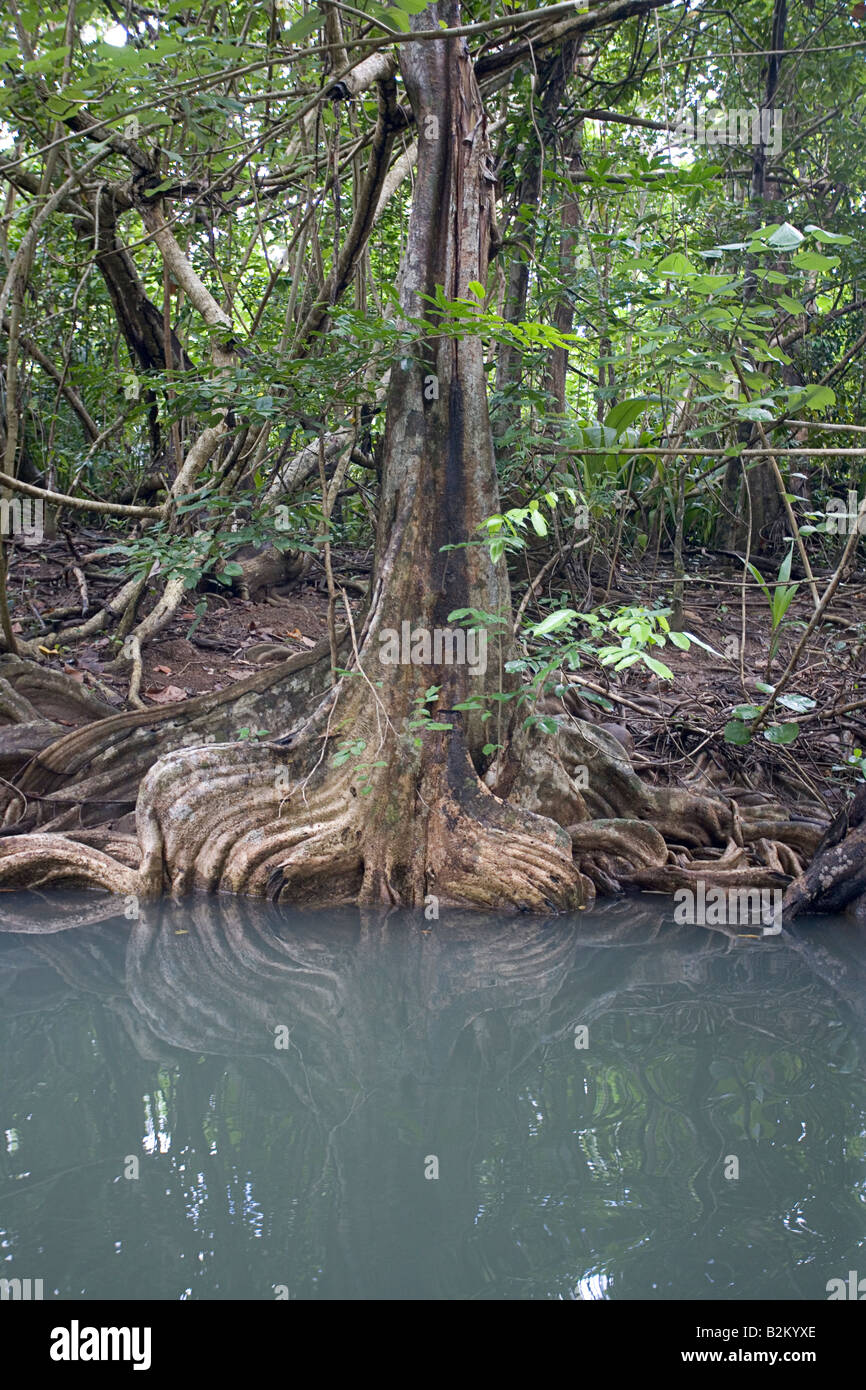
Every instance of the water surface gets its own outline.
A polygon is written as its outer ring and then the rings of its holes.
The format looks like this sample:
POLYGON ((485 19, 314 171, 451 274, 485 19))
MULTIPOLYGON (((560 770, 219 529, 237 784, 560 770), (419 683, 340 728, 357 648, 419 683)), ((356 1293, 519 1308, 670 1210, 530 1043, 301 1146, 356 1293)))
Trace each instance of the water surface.
POLYGON ((364 920, 355 913, 303 916, 229 899, 143 909, 136 920, 110 916, 94 895, 3 896, 0 939, 0 1277, 43 1278, 46 1297, 139 1299, 825 1299, 828 1280, 866 1266, 866 933, 847 922, 825 919, 761 940, 672 924, 653 898, 571 918, 499 920, 445 911, 437 923, 406 915, 364 920))

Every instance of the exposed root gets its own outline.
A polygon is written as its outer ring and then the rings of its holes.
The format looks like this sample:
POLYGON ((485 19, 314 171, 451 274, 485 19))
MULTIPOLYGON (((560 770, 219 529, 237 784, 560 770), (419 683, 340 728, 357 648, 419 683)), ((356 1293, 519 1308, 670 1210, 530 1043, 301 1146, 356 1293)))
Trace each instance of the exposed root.
POLYGON ((175 752, 162 759, 143 782, 136 815, 142 851, 141 892, 144 898, 218 891, 254 897, 288 897, 304 902, 308 882, 312 901, 353 901, 361 881, 360 832, 349 788, 352 774, 348 769, 336 776, 322 777, 321 770, 302 782, 293 768, 294 759, 276 746, 232 744, 175 752))
POLYGON ((280 735, 295 723, 306 704, 318 696, 331 658, 327 642, 253 675, 223 691, 170 705, 112 715, 53 739, 29 761, 12 786, 0 785, 2 825, 23 832, 37 827, 59 831, 111 821, 134 808, 142 779, 161 755, 179 747, 233 739, 244 724, 280 735))
POLYGON ((31 889, 54 883, 103 888, 112 893, 127 895, 137 893, 139 877, 137 872, 99 850, 58 835, 38 834, 0 842, 0 884, 4 887, 26 886, 31 889))
POLYGON ((21 709, 36 709, 43 718, 76 718, 80 720, 99 720, 116 712, 110 704, 74 680, 35 662, 6 653, 0 656, 0 674, 16 696, 22 697, 26 704, 21 709))
POLYGON ((866 921, 866 786, 861 786, 852 801, 840 814, 826 832, 811 863, 788 887, 783 903, 783 912, 789 920, 809 909, 821 912, 838 912, 845 910, 859 921, 866 921))
POLYGON ((173 575, 168 579, 162 594, 154 607, 138 624, 130 635, 142 647, 166 627, 180 606, 186 592, 186 586, 183 576, 173 575))
MULTIPOLYGON (((789 883, 820 838, 822 827, 765 806, 744 808, 717 794, 645 785, 636 775, 620 742, 585 722, 569 719, 555 742, 535 734, 526 739, 520 758, 497 764, 482 782, 469 757, 460 715, 449 712, 450 731, 429 730, 419 739, 399 731, 372 687, 346 682, 321 698, 311 717, 280 742, 226 742, 240 722, 259 722, 248 710, 266 701, 289 721, 285 682, 294 673, 305 693, 321 687, 328 656, 323 643, 316 661, 300 658, 266 670, 217 697, 107 719, 60 739, 36 757, 30 777, 19 778, 19 798, 38 777, 72 775, 75 803, 85 785, 114 809, 97 817, 104 826, 78 831, 76 841, 57 834, 18 835, 2 845, 0 883, 73 882, 149 898, 223 892, 317 907, 354 903, 370 908, 421 907, 434 896, 441 905, 501 911, 559 912, 587 906, 596 894, 643 888, 667 892, 686 886, 774 887, 789 883), (133 838, 123 823, 105 827, 124 810, 122 795, 141 777, 133 838), (332 757, 347 730, 361 753, 332 757), (74 781, 86 764, 90 776, 74 781)), ((52 828, 79 809, 55 816, 52 828)))

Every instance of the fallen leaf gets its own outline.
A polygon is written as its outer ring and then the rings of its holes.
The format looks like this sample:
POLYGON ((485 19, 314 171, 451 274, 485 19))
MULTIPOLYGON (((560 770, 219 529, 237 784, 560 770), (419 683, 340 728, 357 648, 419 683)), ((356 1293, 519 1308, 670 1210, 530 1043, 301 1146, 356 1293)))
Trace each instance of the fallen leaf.
POLYGON ((95 654, 84 651, 77 656, 78 663, 83 670, 98 674, 103 673, 103 664, 95 654))
POLYGON ((164 665, 157 665, 154 669, 158 672, 168 675, 172 674, 172 668, 164 665))
POLYGON ((315 647, 317 643, 314 639, 308 638, 310 637, 301 636, 300 640, 306 647, 311 648, 315 647))
POLYGON ((286 634, 287 637, 302 640, 302 635, 299 629, 291 629, 286 634))
POLYGON ((186 692, 175 685, 169 685, 162 689, 152 689, 145 692, 155 704, 167 704, 181 701, 187 698, 186 692))

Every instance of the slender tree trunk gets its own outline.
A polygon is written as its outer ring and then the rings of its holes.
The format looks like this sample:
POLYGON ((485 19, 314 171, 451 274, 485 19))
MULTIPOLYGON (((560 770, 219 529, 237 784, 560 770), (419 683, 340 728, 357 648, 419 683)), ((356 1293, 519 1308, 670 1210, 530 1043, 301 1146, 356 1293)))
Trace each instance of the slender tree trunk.
MULTIPOLYGON (((752 535, 750 548, 753 555, 770 554, 779 549, 779 541, 787 526, 784 506, 770 461, 761 459, 750 467, 749 478, 752 535)), ((723 549, 744 549, 746 542, 746 518, 748 510, 742 503, 741 490, 743 485, 740 461, 732 458, 726 468, 723 483, 720 515, 715 530, 716 544, 723 549)), ((768 46, 772 51, 767 59, 766 80, 762 111, 772 111, 777 94, 783 57, 779 50, 784 48, 788 0, 775 0, 768 46)), ((760 140, 754 151, 751 190, 751 211, 757 228, 764 219, 763 203, 780 197, 779 185, 768 177, 766 149, 760 140)), ((748 445, 754 442, 755 430, 751 423, 743 422, 738 431, 739 442, 748 445)), ((746 291, 747 298, 754 293, 754 282, 749 280, 746 291)))

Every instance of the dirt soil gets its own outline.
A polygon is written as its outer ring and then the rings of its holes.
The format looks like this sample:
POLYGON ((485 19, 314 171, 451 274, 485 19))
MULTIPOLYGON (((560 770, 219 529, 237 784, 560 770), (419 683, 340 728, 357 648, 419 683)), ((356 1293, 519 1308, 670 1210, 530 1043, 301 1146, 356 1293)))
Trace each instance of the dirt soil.
MULTIPOLYGON (((725 742, 724 731, 737 704, 764 702, 757 682, 778 680, 813 608, 807 588, 802 584, 788 612, 775 661, 768 667, 770 633, 768 600, 751 580, 746 591, 745 681, 741 684, 737 642, 741 635, 742 574, 738 566, 696 553, 689 559, 683 627, 711 645, 719 656, 694 645, 685 653, 670 645, 651 650, 673 670, 674 682, 660 680, 640 663, 617 674, 592 662, 571 675, 578 701, 575 713, 619 729, 632 753, 635 769, 653 780, 689 783, 706 777, 719 788, 762 799, 767 794, 835 812, 862 777, 845 759, 866 746, 866 581, 856 574, 840 586, 827 619, 818 627, 787 690, 817 702, 806 714, 779 708, 779 717, 799 724, 799 738, 785 747, 758 736, 744 747, 725 742)), ((262 662, 302 651, 326 638, 328 601, 323 575, 316 569, 288 589, 246 601, 227 589, 205 595, 206 612, 195 614, 202 595, 192 591, 168 627, 143 652, 142 699, 156 706, 219 690, 259 669, 262 662)), ((108 636, 66 647, 55 629, 57 609, 69 611, 64 621, 78 623, 109 600, 127 577, 111 557, 87 567, 87 609, 73 567, 79 558, 107 541, 96 531, 80 530, 34 548, 18 548, 10 558, 9 591, 15 630, 30 639, 45 631, 45 665, 74 677, 121 709, 126 707, 130 668, 113 666, 118 644, 108 636)), ((669 594, 671 575, 647 567, 620 567, 606 604, 652 604, 669 594)), ((334 555, 337 581, 368 579, 371 559, 369 552, 334 555)), ((556 579, 547 595, 583 609, 582 594, 567 596, 556 579)), ((139 607, 140 618, 156 601, 156 589, 139 607)), ((351 604, 359 618, 363 599, 353 590, 351 604)), ((592 594, 593 606, 605 599, 597 587, 592 594)), ((829 576, 816 575, 820 592, 829 576)))

